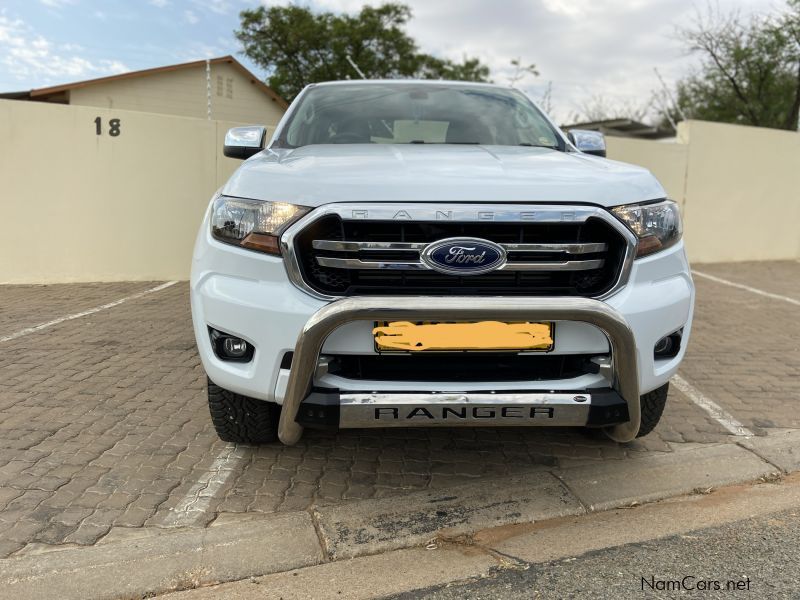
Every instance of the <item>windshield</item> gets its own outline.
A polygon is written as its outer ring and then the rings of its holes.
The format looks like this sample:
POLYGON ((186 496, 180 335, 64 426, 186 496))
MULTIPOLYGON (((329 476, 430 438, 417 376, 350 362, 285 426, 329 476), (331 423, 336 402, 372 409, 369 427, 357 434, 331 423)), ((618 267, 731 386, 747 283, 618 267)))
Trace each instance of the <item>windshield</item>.
POLYGON ((279 146, 296 147, 315 144, 470 144, 516 146, 541 146, 563 149, 563 141, 538 109, 521 93, 514 90, 482 86, 406 83, 373 83, 369 84, 335 85, 315 87, 304 93, 278 138, 279 146))

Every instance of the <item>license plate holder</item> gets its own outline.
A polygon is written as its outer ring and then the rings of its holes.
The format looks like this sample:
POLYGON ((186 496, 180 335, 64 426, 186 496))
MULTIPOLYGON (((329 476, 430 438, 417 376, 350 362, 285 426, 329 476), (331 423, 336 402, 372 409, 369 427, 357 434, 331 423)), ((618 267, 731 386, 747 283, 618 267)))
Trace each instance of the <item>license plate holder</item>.
POLYGON ((441 322, 422 321, 418 322, 402 321, 383 321, 374 323, 373 333, 375 349, 377 353, 456 352, 547 352, 554 350, 554 322, 518 322, 512 323, 495 321, 441 322))

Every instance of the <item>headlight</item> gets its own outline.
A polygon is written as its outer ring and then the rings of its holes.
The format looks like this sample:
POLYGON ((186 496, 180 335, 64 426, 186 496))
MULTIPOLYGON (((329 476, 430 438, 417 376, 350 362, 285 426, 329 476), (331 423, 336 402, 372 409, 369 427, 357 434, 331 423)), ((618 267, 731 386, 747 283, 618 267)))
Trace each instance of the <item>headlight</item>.
POLYGON ((280 255, 279 236, 288 226, 309 212, 310 208, 281 202, 268 202, 223 196, 219 196, 214 202, 211 217, 211 232, 213 237, 220 241, 271 254, 280 255))
POLYGON ((678 206, 674 201, 667 200, 655 203, 628 205, 613 208, 612 213, 633 231, 638 239, 637 251, 636 256, 641 257, 663 250, 677 243, 682 235, 682 224, 678 206))

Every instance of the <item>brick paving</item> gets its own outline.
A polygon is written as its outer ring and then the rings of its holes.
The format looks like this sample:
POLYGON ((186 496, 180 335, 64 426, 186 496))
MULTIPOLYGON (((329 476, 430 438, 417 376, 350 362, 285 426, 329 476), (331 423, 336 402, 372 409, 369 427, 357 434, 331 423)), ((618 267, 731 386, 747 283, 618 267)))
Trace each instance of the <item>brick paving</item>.
POLYGON ((140 282, 124 282, 122 283, 103 283, 44 285, 10 285, 0 286, 0 337, 11 334, 17 331, 68 315, 78 313, 154 287, 158 283, 140 282))
MULTIPOLYGON (((182 501, 207 478, 213 462, 229 446, 216 438, 208 417, 204 390, 205 378, 194 348, 188 303, 188 285, 182 284, 0 345, 0 557, 67 544, 90 545, 110 533, 166 526, 182 501)), ((494 476, 592 461, 622 460, 638 453, 671 451, 678 443, 717 443, 731 439, 719 425, 675 389, 658 430, 646 438, 627 445, 614 444, 597 432, 574 430, 510 429, 432 429, 344 431, 336 434, 309 431, 294 448, 277 445, 241 448, 226 472, 225 481, 192 524, 276 511, 306 509, 314 504, 378 497, 494 476)), ((682 372, 687 379, 760 434, 772 427, 799 427, 792 405, 796 399, 799 368, 797 307, 698 279, 698 313, 690 353, 682 372)), ((153 287, 152 283, 0 287, 0 336, 71 313, 77 312, 153 287)), ((774 290, 767 277, 758 287, 777 293, 793 293, 784 280, 800 280, 800 263, 780 263, 774 290)), ((743 280, 760 265, 749 265, 734 272, 743 280)), ((721 276, 726 266, 703 266, 703 270, 721 276)))
MULTIPOLYGON (((203 382, 189 327, 185 284, 116 307, 2 344, 0 359, 0 479, 0 555, 8 555, 30 542, 92 544, 112 526, 140 527, 169 494, 212 449, 214 438, 202 409, 203 382)), ((29 297, 29 311, 37 312, 37 294, 29 297)), ((33 319, 38 323, 51 317, 33 319)))
MULTIPOLYGON (((800 301, 800 261, 791 261, 749 262, 716 264, 699 264, 695 265, 696 270, 736 283, 749 286, 771 293, 786 296, 800 301)), ((696 280, 702 280, 698 276, 696 280)))
MULTIPOLYGON (((800 428, 800 414, 797 410, 800 392, 800 307, 786 302, 769 298, 699 277, 694 277, 698 295, 692 338, 681 371, 684 377, 713 398, 747 427, 759 433, 767 428, 800 428)), ((698 265, 697 270, 765 291, 800 300, 800 262, 785 261, 776 263, 742 263, 734 265, 698 265)))

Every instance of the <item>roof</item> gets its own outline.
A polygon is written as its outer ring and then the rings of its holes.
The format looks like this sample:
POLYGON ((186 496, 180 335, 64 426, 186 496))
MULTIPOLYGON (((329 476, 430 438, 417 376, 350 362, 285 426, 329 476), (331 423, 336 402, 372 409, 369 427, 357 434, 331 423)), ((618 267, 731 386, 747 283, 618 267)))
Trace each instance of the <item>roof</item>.
POLYGON ((351 79, 316 82, 308 85, 308 87, 350 85, 371 85, 380 84, 403 85, 450 85, 455 86, 486 87, 506 89, 516 89, 511 86, 487 82, 478 82, 459 80, 395 78, 397 79, 351 79))
POLYGON ((675 132, 671 127, 665 128, 658 126, 652 126, 632 119, 623 118, 619 119, 610 119, 578 123, 562 126, 563 130, 581 129, 601 132, 606 135, 620 137, 627 137, 645 139, 658 139, 671 137, 675 137, 675 132))
MULTIPOLYGON (((206 65, 207 60, 200 60, 177 64, 130 72, 88 80, 35 89, 25 92, 11 92, 0 94, 0 98, 15 99, 45 100, 50 96, 55 96, 71 90, 98 84, 146 76, 189 68, 202 67, 206 65)), ((273 90, 231 55, 208 59, 211 64, 229 64, 238 70, 263 92, 284 109, 288 108, 288 103, 273 90)))

